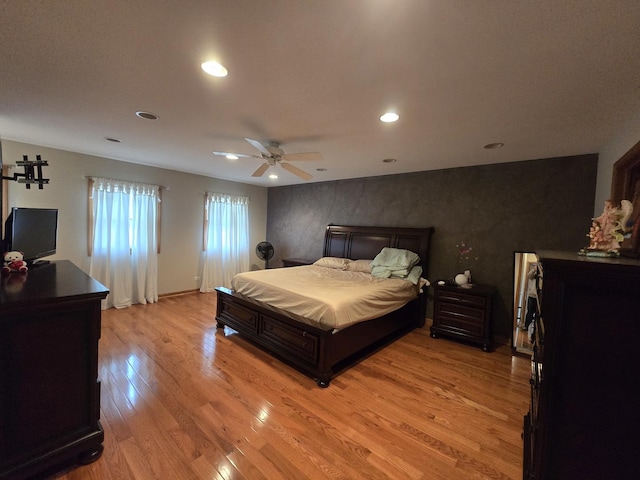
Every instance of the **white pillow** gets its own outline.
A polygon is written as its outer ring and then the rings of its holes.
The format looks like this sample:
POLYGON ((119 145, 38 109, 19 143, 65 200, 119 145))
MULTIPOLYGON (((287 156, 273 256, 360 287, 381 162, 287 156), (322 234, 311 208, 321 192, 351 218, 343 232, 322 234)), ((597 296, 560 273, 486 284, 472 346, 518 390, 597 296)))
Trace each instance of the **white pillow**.
POLYGON ((323 267, 336 269, 343 270, 347 269, 347 266, 350 261, 349 259, 337 257, 323 257, 315 261, 313 265, 323 267))
POLYGON ((366 260, 362 259, 360 260, 355 260, 348 262, 346 270, 356 272, 371 273, 371 260, 366 260))

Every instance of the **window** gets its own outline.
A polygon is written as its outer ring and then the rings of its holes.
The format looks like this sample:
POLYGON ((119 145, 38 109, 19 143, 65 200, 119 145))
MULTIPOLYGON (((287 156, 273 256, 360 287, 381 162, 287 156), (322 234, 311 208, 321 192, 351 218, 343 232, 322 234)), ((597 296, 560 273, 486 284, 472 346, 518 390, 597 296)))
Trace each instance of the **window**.
POLYGON ((248 197, 230 195, 215 193, 207 193, 205 200, 204 251, 204 264, 200 292, 211 292, 218 286, 230 287, 233 276, 237 273, 249 270, 250 262, 248 205, 250 201, 248 197))
POLYGON ((153 303, 157 301, 157 257, 159 245, 160 186, 128 182, 102 178, 91 178, 89 182, 90 222, 89 248, 91 260, 90 274, 110 289, 110 293, 103 303, 103 308, 115 307, 122 308, 137 303, 153 303))

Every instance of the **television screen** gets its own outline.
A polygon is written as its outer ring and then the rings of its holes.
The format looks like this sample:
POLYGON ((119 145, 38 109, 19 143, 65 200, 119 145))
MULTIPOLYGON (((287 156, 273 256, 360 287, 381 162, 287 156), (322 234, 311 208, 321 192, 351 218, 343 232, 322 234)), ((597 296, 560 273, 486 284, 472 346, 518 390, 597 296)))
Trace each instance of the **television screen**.
POLYGON ((57 241, 57 229, 58 209, 24 208, 14 207, 6 223, 5 234, 5 251, 21 251, 24 255, 24 260, 30 263, 39 258, 55 254, 57 241))

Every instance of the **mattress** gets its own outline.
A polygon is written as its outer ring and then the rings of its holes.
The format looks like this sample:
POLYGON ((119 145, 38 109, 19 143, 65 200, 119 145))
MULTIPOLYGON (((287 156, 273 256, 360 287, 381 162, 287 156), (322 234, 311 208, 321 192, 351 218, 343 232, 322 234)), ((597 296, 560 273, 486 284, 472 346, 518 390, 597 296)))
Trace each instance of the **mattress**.
POLYGON ((348 271, 312 265, 286 268, 268 269, 237 274, 233 279, 232 286, 237 293, 290 313, 301 321, 325 330, 340 330, 359 322, 379 317, 401 307, 417 296, 419 287, 406 280, 393 278, 377 278, 368 273, 348 271))

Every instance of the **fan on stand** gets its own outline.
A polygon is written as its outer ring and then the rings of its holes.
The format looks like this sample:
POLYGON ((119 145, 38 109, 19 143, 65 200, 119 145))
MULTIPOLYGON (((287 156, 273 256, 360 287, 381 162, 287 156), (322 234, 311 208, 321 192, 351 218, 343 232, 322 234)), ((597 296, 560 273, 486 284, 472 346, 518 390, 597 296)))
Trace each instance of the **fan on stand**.
POLYGON ((261 259, 265 261, 265 269, 268 268, 268 261, 272 258, 274 254, 274 250, 273 246, 268 242, 264 241, 257 244, 255 251, 256 255, 261 259))

